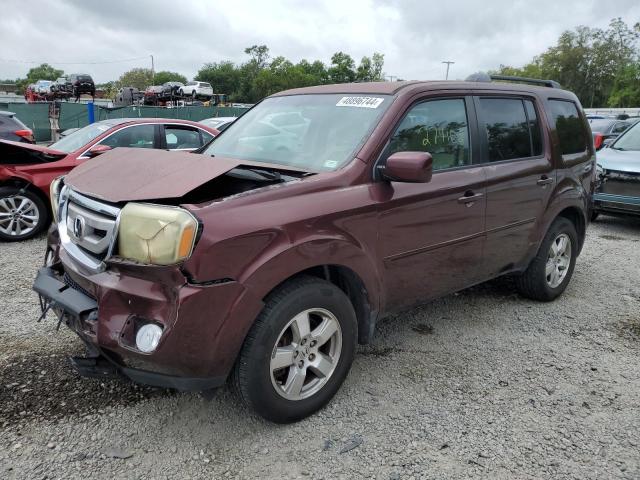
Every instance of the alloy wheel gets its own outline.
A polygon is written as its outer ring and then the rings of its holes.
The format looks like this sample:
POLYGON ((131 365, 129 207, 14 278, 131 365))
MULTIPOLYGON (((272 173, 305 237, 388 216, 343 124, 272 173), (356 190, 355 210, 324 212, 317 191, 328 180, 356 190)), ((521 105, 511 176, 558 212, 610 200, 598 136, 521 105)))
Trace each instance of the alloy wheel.
POLYGON ((334 372, 338 363, 342 349, 342 333, 340 324, 335 316, 329 311, 318 307, 301 312, 288 322, 278 337, 271 356, 270 365, 271 381, 278 394, 289 400, 301 400, 312 396, 324 387, 334 372))
POLYGON ((37 205, 28 197, 21 195, 9 196, 11 197, 0 198, 0 232, 9 236, 20 236, 28 234, 36 228, 39 222, 40 216, 37 205))
POLYGON ((564 280, 569 270, 572 256, 572 247, 570 238, 566 233, 561 233, 552 241, 549 251, 545 271, 547 284, 552 288, 557 288, 564 280))

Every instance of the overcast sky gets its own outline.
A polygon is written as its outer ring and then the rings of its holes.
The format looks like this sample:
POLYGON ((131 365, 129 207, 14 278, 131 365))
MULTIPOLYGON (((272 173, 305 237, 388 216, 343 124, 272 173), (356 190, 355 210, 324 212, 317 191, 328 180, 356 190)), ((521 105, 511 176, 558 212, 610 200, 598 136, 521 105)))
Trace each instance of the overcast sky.
POLYGON ((267 44, 272 56, 282 55, 294 61, 302 59, 329 61, 333 52, 344 51, 357 60, 376 51, 385 54, 385 74, 406 79, 436 79, 445 77, 443 60, 453 60, 449 78, 463 78, 476 71, 496 68, 501 64, 520 66, 555 42, 562 31, 580 25, 606 27, 611 18, 621 16, 630 26, 640 20, 640 1, 636 0, 530 0, 480 1, 462 0, 433 1, 409 0, 354 0, 296 1, 235 0, 220 2, 200 0, 121 0, 99 1, 77 0, 2 0, 0 20, 0 78, 23 77, 31 66, 46 61, 68 73, 90 73, 98 83, 117 79, 122 72, 137 66, 150 67, 150 54, 154 56, 156 70, 178 71, 191 79, 203 63, 229 60, 240 62, 245 61, 244 48, 256 44, 267 44), (140 59, 115 63, 121 59, 140 59))

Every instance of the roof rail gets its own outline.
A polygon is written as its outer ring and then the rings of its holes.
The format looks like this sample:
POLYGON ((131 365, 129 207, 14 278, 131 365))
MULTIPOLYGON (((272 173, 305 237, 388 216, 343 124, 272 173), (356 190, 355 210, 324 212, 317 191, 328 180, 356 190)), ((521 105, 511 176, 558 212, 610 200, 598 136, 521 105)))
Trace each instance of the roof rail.
POLYGON ((536 79, 532 78, 514 76, 500 75, 490 75, 490 80, 506 81, 522 83, 526 83, 530 84, 543 86, 551 88, 555 88, 562 89, 561 85, 557 82, 553 80, 536 79))
POLYGON ((557 82, 553 80, 536 79, 532 78, 514 76, 500 75, 490 75, 484 72, 477 72, 467 77, 466 81, 477 82, 490 82, 494 80, 501 81, 524 83, 543 86, 551 88, 555 88, 562 89, 561 85, 557 82))

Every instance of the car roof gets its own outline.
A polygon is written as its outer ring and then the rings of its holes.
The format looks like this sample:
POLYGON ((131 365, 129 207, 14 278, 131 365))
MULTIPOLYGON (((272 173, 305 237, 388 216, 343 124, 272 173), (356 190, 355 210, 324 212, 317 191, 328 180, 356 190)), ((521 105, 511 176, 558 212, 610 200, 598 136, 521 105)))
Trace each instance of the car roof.
POLYGON ((12 117, 16 115, 14 112, 6 111, 0 111, 0 116, 12 117))
POLYGON ((522 83, 496 82, 483 82, 455 81, 437 80, 439 81, 409 81, 387 82, 371 82, 336 84, 315 86, 292 89, 276 93, 271 96, 281 96, 305 94, 365 94, 396 95, 402 92, 413 91, 436 90, 482 90, 511 91, 518 92, 527 91, 539 93, 543 93, 562 98, 575 98, 572 93, 562 89, 530 85, 522 83))
POLYGON ((190 120, 177 119, 165 118, 115 118, 113 119, 109 119, 103 120, 96 122, 104 125, 113 126, 119 125, 127 123, 131 124, 142 123, 180 123, 192 125, 199 125, 198 123, 190 120))

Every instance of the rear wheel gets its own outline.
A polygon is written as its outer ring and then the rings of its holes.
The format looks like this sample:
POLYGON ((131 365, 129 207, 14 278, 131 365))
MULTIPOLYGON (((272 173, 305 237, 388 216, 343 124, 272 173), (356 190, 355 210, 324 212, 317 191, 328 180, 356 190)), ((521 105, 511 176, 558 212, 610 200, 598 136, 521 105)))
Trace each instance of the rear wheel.
POLYGON ((523 274, 516 278, 516 286, 519 292, 524 296, 535 300, 550 301, 558 297, 566 288, 572 276, 578 252, 578 239, 575 227, 572 222, 565 218, 559 217, 552 224, 544 238, 537 254, 523 274))
POLYGON ((9 241, 19 241, 34 237, 44 229, 48 223, 49 219, 49 212, 45 203, 39 196, 28 190, 15 187, 0 187, 0 240, 9 241))
POLYGON ((348 373, 354 357, 357 335, 357 324, 354 309, 348 297, 336 286, 326 281, 312 277, 299 277, 285 284, 268 297, 264 308, 247 336, 233 374, 233 383, 243 400, 264 418, 279 423, 290 423, 306 417, 326 405, 337 391, 348 373))

